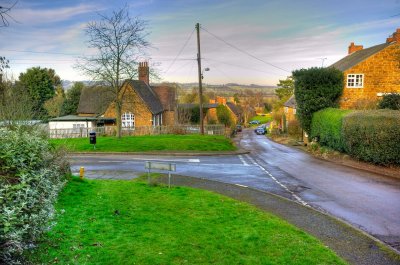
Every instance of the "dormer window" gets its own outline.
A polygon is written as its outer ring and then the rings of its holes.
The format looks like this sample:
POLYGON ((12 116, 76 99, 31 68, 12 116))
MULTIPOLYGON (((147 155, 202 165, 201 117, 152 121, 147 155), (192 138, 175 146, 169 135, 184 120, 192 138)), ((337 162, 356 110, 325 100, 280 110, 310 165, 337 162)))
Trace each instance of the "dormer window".
POLYGON ((347 77, 347 88, 363 88, 364 74, 348 74, 347 77))

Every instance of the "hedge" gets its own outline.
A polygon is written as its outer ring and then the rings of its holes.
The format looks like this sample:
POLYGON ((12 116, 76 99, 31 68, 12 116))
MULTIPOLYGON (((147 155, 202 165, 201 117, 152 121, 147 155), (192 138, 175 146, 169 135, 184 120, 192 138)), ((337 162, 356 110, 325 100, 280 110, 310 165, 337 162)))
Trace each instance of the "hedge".
POLYGON ((342 121, 345 116, 352 112, 348 110, 343 110, 332 108, 326 108, 328 109, 321 110, 313 114, 311 128, 311 139, 317 138, 320 144, 342 152, 346 149, 342 133, 342 121))
POLYGON ((338 101, 343 91, 343 73, 335 68, 310 68, 308 69, 304 69, 293 71, 295 90, 294 92, 297 104, 297 117, 303 129, 309 134, 311 134, 311 125, 313 113, 326 108, 338 106, 338 101))
POLYGON ((387 165, 392 164, 400 164, 400 111, 392 110, 369 110, 371 111, 353 112, 343 118, 342 130, 345 147, 347 153, 359 159, 377 164, 387 165))
POLYGON ((0 127, 0 264, 24 264, 23 253, 27 248, 31 248, 42 233, 50 227, 50 221, 54 214, 53 205, 64 182, 66 173, 69 172, 69 167, 63 155, 53 149, 45 138, 41 136, 39 132, 32 130, 27 131, 20 128, 12 130, 0 127))

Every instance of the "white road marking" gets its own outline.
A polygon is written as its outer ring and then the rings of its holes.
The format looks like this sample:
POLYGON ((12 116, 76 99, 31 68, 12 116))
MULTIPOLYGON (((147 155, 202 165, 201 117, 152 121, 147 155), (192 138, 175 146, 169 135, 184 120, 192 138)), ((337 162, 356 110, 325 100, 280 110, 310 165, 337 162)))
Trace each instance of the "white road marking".
POLYGON ((200 159, 160 159, 142 158, 134 158, 131 160, 136 161, 151 161, 168 162, 183 162, 196 163, 200 163, 200 159))
POLYGON ((189 159, 188 163, 189 162, 194 163, 198 163, 201 161, 198 159, 189 159))
POLYGON ((283 184, 278 180, 267 170, 262 166, 255 161, 255 160, 250 157, 248 158, 252 160, 253 160, 256 165, 264 172, 268 175, 280 186, 285 190, 291 194, 296 201, 305 206, 309 206, 308 204, 292 191, 288 189, 288 187, 283 184))
POLYGON ((126 161, 120 161, 114 160, 116 161, 96 161, 94 162, 103 163, 119 163, 128 162, 126 161))
POLYGON ((239 158, 243 164, 243 165, 248 166, 247 162, 245 161, 242 155, 239 155, 239 158))
POLYGON ((244 185, 238 184, 234 184, 234 185, 246 188, 247 188, 249 187, 244 185))

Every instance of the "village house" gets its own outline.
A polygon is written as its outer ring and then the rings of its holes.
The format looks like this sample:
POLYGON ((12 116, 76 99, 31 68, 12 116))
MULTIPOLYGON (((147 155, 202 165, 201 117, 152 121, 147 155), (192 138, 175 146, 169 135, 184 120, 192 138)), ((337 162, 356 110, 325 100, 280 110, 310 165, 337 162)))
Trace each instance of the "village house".
POLYGON ((384 43, 364 49, 362 45, 356 45, 352 42, 348 48, 348 55, 331 66, 338 69, 344 73, 344 89, 343 94, 340 99, 340 108, 345 109, 357 108, 357 105, 367 102, 375 103, 384 95, 390 93, 400 93, 400 29, 397 29, 384 43))
POLYGON ((229 99, 222 97, 218 96, 214 99, 210 99, 208 104, 206 105, 208 110, 205 117, 205 122, 209 124, 211 120, 212 121, 218 122, 217 111, 217 107, 220 105, 226 106, 229 111, 232 120, 234 124, 238 124, 242 122, 242 112, 240 108, 235 103, 233 97, 227 98, 229 99))
POLYGON ((282 117, 282 122, 281 120, 282 127, 287 129, 290 123, 296 120, 296 111, 297 105, 294 94, 284 103, 284 114, 282 117))
MULTIPOLYGON (((133 129, 137 126, 150 126, 171 125, 175 125, 175 110, 176 106, 175 89, 167 85, 150 86, 149 81, 149 65, 145 62, 139 64, 139 80, 126 80, 122 85, 118 96, 122 98, 121 120, 123 129, 128 128, 133 129)), ((97 86, 95 87, 86 87, 82 91, 78 108, 77 115, 70 115, 49 120, 49 129, 62 129, 91 128, 102 126, 111 126, 116 124, 115 97, 115 92, 106 87, 97 86)))

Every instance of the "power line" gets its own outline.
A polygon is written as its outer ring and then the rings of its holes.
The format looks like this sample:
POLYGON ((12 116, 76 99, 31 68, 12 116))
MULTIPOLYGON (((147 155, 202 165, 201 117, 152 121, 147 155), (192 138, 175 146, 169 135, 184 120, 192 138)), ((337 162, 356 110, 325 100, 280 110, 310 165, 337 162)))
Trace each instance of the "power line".
POLYGON ((244 50, 243 50, 232 44, 217 36, 209 31, 203 27, 201 27, 204 31, 208 33, 217 39, 229 46, 235 49, 240 52, 245 54, 253 58, 266 64, 281 70, 287 72, 291 72, 287 70, 275 65, 268 62, 255 56, 244 50))
POLYGON ((168 72, 177 59, 181 54, 184 49, 187 45, 193 34, 195 30, 194 28, 191 33, 182 47, 172 62, 169 66, 165 73, 165 74, 168 73, 168 72))

